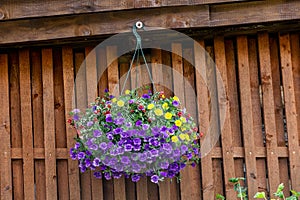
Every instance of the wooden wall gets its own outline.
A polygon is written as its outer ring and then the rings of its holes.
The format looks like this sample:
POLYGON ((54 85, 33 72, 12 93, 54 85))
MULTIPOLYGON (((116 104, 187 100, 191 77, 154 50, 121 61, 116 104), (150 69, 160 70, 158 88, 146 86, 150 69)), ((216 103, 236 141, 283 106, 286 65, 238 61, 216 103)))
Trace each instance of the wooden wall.
MULTIPOLYGON (((72 108, 72 91, 74 78, 79 67, 93 47, 74 48, 65 46, 53 47, 33 47, 3 50, 0 55, 0 141, 0 161, 1 199, 50 199, 80 199, 157 200, 172 200, 177 199, 188 200, 197 199, 212 200, 217 193, 223 194, 229 199, 235 199, 234 187, 227 180, 232 177, 245 177, 250 199, 258 191, 273 192, 281 181, 286 185, 285 193, 288 194, 289 187, 299 191, 300 186, 300 52, 299 33, 269 34, 264 32, 256 35, 242 35, 228 38, 216 37, 212 40, 198 41, 210 54, 214 58, 223 80, 226 91, 226 99, 219 99, 220 106, 227 104, 228 108, 225 122, 220 139, 212 151, 202 159, 199 166, 186 168, 182 173, 182 183, 165 181, 158 186, 145 179, 135 184, 128 180, 122 179, 107 181, 94 179, 89 171, 80 175, 77 166, 77 162, 70 160, 68 150, 74 143, 73 138, 77 133, 65 123, 72 108)), ((188 63, 180 56, 156 49, 147 54, 152 63, 162 63, 175 69, 185 77, 197 93, 196 101, 190 98, 183 85, 173 88, 184 102, 188 110, 200 123, 200 130, 205 132, 210 122, 210 112, 209 105, 211 98, 203 81, 192 65, 203 65, 203 55, 198 55, 193 46, 177 43, 172 45, 172 50, 180 55, 191 56, 195 63, 188 63)), ((98 89, 100 96, 105 88, 113 88, 119 79, 129 69, 129 61, 126 56, 118 61, 113 62, 101 78, 98 89)), ((89 84, 93 84, 97 71, 90 71, 87 66, 85 79, 77 90, 77 94, 87 94, 87 99, 79 98, 76 106, 83 107, 96 96, 90 89, 89 84)), ((106 60, 116 54, 117 47, 111 46, 96 52, 86 64, 106 66, 106 60)), ((171 88, 175 81, 170 70, 152 67, 154 79, 159 79, 155 75, 162 74, 161 80, 171 88), (164 70, 157 73, 157 69, 164 70)), ((207 68, 206 74, 209 81, 214 81, 214 69, 207 68)), ((134 75, 126 87, 134 87, 134 75)), ((167 95, 172 95, 168 89, 167 95)), ((141 72, 145 81, 146 76, 141 72)))

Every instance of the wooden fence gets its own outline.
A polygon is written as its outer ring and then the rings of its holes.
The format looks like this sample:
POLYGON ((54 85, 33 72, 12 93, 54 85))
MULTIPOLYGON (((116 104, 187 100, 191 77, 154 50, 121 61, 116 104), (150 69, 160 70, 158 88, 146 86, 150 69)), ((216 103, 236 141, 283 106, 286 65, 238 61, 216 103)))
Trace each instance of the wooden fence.
MULTIPOLYGON (((74 78, 79 67, 93 47, 38 47, 3 50, 0 54, 0 126, 1 152, 0 161, 1 199, 61 199, 76 199, 157 200, 170 200, 215 199, 215 193, 225 194, 228 200, 236 199, 232 184, 227 181, 232 177, 245 177, 250 199, 259 191, 273 192, 281 181, 286 185, 285 194, 291 188, 300 191, 300 52, 299 33, 269 34, 264 32, 256 35, 244 35, 226 38, 216 37, 212 40, 198 41, 214 59, 223 80, 226 91, 226 99, 219 99, 219 106, 227 105, 226 119, 220 139, 211 152, 201 160, 200 164, 194 168, 188 167, 183 171, 181 183, 167 181, 157 186, 145 178, 136 184, 123 178, 109 181, 94 179, 90 172, 80 174, 76 162, 69 159, 69 148, 73 146, 76 133, 66 122, 69 112, 72 108, 72 93, 74 78)), ((198 55, 193 46, 186 46, 180 43, 173 43, 172 50, 178 55, 157 49, 150 50, 147 55, 150 62, 170 66, 183 75, 196 91, 197 99, 190 98, 183 85, 172 88, 174 81, 171 71, 166 68, 152 68, 154 79, 158 79, 157 75, 161 75, 161 80, 183 100, 188 110, 200 124, 200 130, 206 131, 210 123, 210 103, 213 103, 206 86, 193 66, 205 64, 203 55, 198 55), (193 58, 194 63, 187 62, 180 55, 193 58)), ((119 60, 112 63, 101 78, 98 87, 99 95, 102 95, 105 88, 114 88, 121 76, 125 74, 129 67, 129 58, 123 55, 119 60)), ((86 67, 86 76, 76 94, 87 94, 87 99, 77 98, 77 106, 83 106, 95 98, 95 92, 90 89, 89 85, 94 83, 98 71, 91 71, 86 67)), ((87 65, 106 65, 106 61, 117 53, 117 46, 110 46, 95 53, 86 61, 87 65)), ((209 81, 214 81, 215 69, 207 68, 206 74, 209 81)), ((130 81, 126 87, 134 87, 134 81, 130 81)), ((172 94, 171 90, 166 90, 168 95, 172 94)), ((141 79, 147 81, 147 76, 141 79)))

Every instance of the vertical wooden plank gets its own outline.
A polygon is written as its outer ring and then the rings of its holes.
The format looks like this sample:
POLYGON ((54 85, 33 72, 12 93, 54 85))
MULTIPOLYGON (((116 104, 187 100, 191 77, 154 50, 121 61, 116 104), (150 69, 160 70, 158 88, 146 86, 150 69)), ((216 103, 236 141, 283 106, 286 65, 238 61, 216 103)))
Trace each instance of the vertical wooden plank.
POLYGON ((286 118, 286 122, 288 137, 288 143, 289 155, 291 186, 294 190, 300 190, 300 164, 299 159, 300 161, 300 155, 299 142, 297 130, 297 115, 294 86, 293 79, 292 63, 291 50, 290 35, 288 34, 279 35, 280 49, 281 67, 283 84, 284 98, 286 118))
MULTIPOLYGON (((85 53, 80 50, 79 50, 75 52, 75 74, 77 74, 80 68, 81 73, 80 76, 76 76, 76 91, 75 89, 76 95, 76 107, 83 111, 85 110, 87 103, 87 97, 86 76, 86 68, 84 60, 85 58, 85 53)), ((91 192, 90 188, 91 182, 91 178, 90 171, 86 171, 86 172, 80 174, 80 181, 81 195, 81 199, 86 200, 92 199, 91 198, 91 192)))
MULTIPOLYGON (((97 96, 97 76, 96 51, 92 49, 94 48, 92 47, 87 47, 85 50, 86 58, 85 63, 86 61, 86 70, 87 90, 87 94, 88 104, 95 101, 95 99, 97 96)), ((94 200, 103 199, 103 191, 102 180, 100 179, 96 179, 93 175, 93 173, 91 173, 91 177, 92 199, 94 200)))
MULTIPOLYGON (((198 120, 196 115, 197 111, 195 93, 195 68, 193 67, 193 63, 189 63, 187 60, 193 61, 193 51, 191 47, 188 47, 183 50, 183 58, 187 58, 183 62, 183 73, 185 81, 184 86, 185 104, 184 104, 188 112, 190 113, 194 120, 198 120)), ((200 173, 199 164, 194 167, 188 165, 181 173, 181 181, 180 185, 181 197, 182 200, 189 199, 196 199, 201 198, 201 194, 200 189, 201 191, 200 178, 200 173)), ((174 84, 174 88, 178 85, 174 84)))
POLYGON ((0 54, 0 85, 1 89, 0 94, 0 103, 1 107, 0 108, 1 112, 0 117, 0 137, 2 144, 0 148, 1 150, 1 154, 0 161, 1 171, 0 175, 1 179, 1 199, 6 200, 12 199, 12 180, 11 159, 11 155, 10 150, 11 146, 10 133, 10 124, 9 101, 9 85, 8 62, 8 57, 4 54, 0 54))
POLYGON ((98 85, 98 96, 103 96, 104 94, 105 89, 109 88, 108 87, 108 81, 106 65, 106 49, 102 48, 99 48, 97 52, 97 74, 98 79, 96 80, 99 80, 98 85))
POLYGON ((250 75, 248 51, 248 41, 246 36, 238 36, 237 39, 238 63, 239 76, 240 92, 241 110, 242 118, 242 128, 243 134, 245 155, 247 182, 248 190, 248 194, 250 197, 254 196, 257 190, 257 182, 256 178, 257 174, 256 165, 255 150, 253 132, 253 120, 252 105, 251 92, 250 75))
MULTIPOLYGON (((67 148, 67 142, 65 125, 64 100, 63 76, 62 61, 62 53, 60 48, 53 49, 53 53, 54 61, 53 59, 54 73, 54 97, 55 131, 55 139, 57 148, 67 148)), ((58 199, 62 200, 66 200, 70 199, 69 194, 68 187, 69 189, 68 180, 68 171, 67 160, 57 160, 57 175, 58 199)))
MULTIPOLYGON (((11 140, 12 148, 22 148, 21 122, 21 118, 20 97, 20 91, 19 72, 18 51, 14 51, 9 54, 9 78, 10 92, 9 90, 10 96, 10 114, 11 140)), ((24 195, 23 172, 23 160, 21 159, 19 160, 12 160, 13 185, 13 195, 15 199, 24 199, 24 195)))
POLYGON ((29 49, 23 49, 19 51, 19 60, 20 80, 20 84, 21 114, 22 132, 23 154, 23 163, 24 185, 24 199, 35 199, 34 184, 34 171, 33 148, 33 141, 32 126, 31 89, 30 74, 30 70, 29 49))
MULTIPOLYGON (((239 103, 238 98, 237 79, 236 77, 237 73, 237 69, 235 53, 235 49, 233 39, 227 40, 225 40, 225 51, 227 71, 227 94, 229 103, 228 107, 230 114, 230 121, 231 133, 232 143, 234 147, 241 147, 243 146, 242 141, 242 136, 240 128, 240 122, 239 103)), ((235 177, 243 177, 244 175, 244 159, 242 158, 234 158, 235 173, 235 177)))
MULTIPOLYGON (((43 128, 44 124, 43 117, 43 96, 42 77, 41 56, 40 49, 33 49, 31 52, 31 67, 32 65, 31 72, 32 104, 33 130, 34 144, 34 148, 44 148, 44 133, 43 128)), ((35 160, 35 173, 36 193, 35 195, 37 199, 46 199, 45 169, 45 160, 35 160)))
MULTIPOLYGON (((125 83, 125 87, 124 90, 130 90, 131 88, 131 83, 130 72, 128 72, 130 64, 128 63, 130 62, 128 56, 123 56, 119 58, 119 63, 120 67, 119 72, 120 70, 120 82, 119 87, 122 88, 125 83), (129 77, 126 83, 124 82, 127 75, 127 73, 129 73, 129 77)), ((136 184, 133 182, 132 182, 130 178, 126 179, 125 180, 126 199, 130 200, 131 199, 135 200, 136 198, 136 184)))
MULTIPOLYGON (((212 59, 214 58, 214 51, 213 46, 207 44, 206 48, 207 54, 208 52, 206 59, 206 70, 207 84, 209 89, 209 93, 210 119, 210 123, 211 127, 210 132, 212 141, 216 140, 214 135, 215 133, 220 131, 219 121, 218 114, 218 107, 217 88, 216 75, 215 64, 212 59)), ((213 158, 212 160, 212 164, 214 188, 214 194, 224 194, 223 187, 224 179, 223 181, 222 166, 222 159, 217 158, 213 158)), ((221 146, 219 140, 215 143, 215 147, 220 148, 221 146)))
POLYGON ((183 69, 182 50, 182 45, 179 43, 172 43, 172 58, 173 76, 173 83, 174 95, 178 96, 183 106, 184 104, 185 106, 184 95, 184 86, 183 69), (175 83, 176 81, 176 85, 175 83))
MULTIPOLYGON (((251 91, 252 104, 253 122, 253 126, 254 142, 256 147, 265 147, 264 140, 265 140, 265 136, 262 129, 262 114, 261 107, 262 109, 261 95, 261 91, 259 75, 258 57, 257 38, 251 38, 248 40, 249 54, 250 79, 251 91)), ((263 191, 267 193, 267 177, 266 162, 266 158, 256 158, 257 174, 257 178, 256 176, 259 191, 263 191)))
MULTIPOLYGON (((226 64, 226 59, 224 39, 223 37, 215 37, 214 41, 215 63, 217 68, 219 71, 221 76, 221 80, 217 80, 218 88, 220 88, 222 84, 225 90, 223 95, 219 89, 218 92, 218 96, 219 106, 221 110, 226 105, 226 111, 225 116, 226 116, 223 128, 221 135, 222 145, 223 166, 224 172, 225 185, 226 199, 233 199, 237 196, 233 188, 229 182, 229 178, 235 177, 235 170, 233 154, 234 153, 232 148, 233 146, 232 139, 232 135, 230 118, 229 105, 227 93, 229 92, 228 89, 227 71, 226 64)), ((221 117, 222 113, 219 113, 221 117)))
MULTIPOLYGON (((206 68, 206 55, 204 49, 205 45, 203 40, 199 40, 199 47, 197 43, 194 46, 195 57, 196 77, 196 88, 197 96, 198 116, 199 128, 200 132, 203 132, 205 136, 201 140, 200 142, 202 146, 204 139, 208 141, 208 148, 211 149, 210 140, 210 136, 207 132, 209 125, 209 104, 207 83, 206 68)), ((212 168, 212 160, 211 155, 208 151, 206 155, 202 155, 201 161, 202 181, 203 195, 203 199, 210 200, 214 200, 214 192, 212 168)), ((207 147, 201 146, 201 149, 207 147)))
POLYGON ((268 33, 265 32, 258 34, 259 57, 260 63, 260 69, 262 89, 263 100, 264 118, 266 141, 267 157, 267 161, 269 180, 269 185, 270 191, 275 191, 280 183, 279 176, 279 170, 278 157, 276 153, 277 142, 276 131, 275 109, 273 87, 272 74, 270 54, 269 38, 268 33))
MULTIPOLYGON (((120 91, 119 90, 119 74, 118 65, 117 50, 117 46, 108 46, 106 50, 107 54, 107 64, 109 64, 108 71, 108 83, 109 91, 111 91, 111 93, 115 95, 119 95, 120 91)), ((114 195, 114 199, 117 200, 121 200, 126 199, 125 186, 125 181, 124 177, 121 177, 121 178, 113 180, 114 188, 113 186, 114 195)))
MULTIPOLYGON (((64 94, 65 116, 66 118, 70 118, 69 112, 72 110, 72 100, 74 89, 73 91, 74 81, 74 71, 73 56, 73 52, 72 48, 68 47, 63 47, 62 52, 62 60, 63 80, 64 94)), ((68 174, 69 192, 69 196, 71 200, 80 200, 80 193, 79 176, 78 163, 74 161, 69 157, 68 160, 68 174)), ((73 147, 75 143, 74 137, 76 137, 76 132, 72 127, 67 125, 66 129, 67 141, 67 148, 69 149, 73 147)))
POLYGON ((173 54, 167 51, 162 51, 162 55, 163 73, 164 88, 164 92, 167 97, 169 97, 173 95, 173 81, 172 70, 172 66, 171 55, 173 54))
POLYGON ((53 75, 53 66, 52 49, 42 49, 42 70, 43 92, 43 108, 44 116, 43 114, 44 121, 47 121, 47 123, 44 123, 44 133, 45 155, 45 163, 46 185, 46 199, 48 200, 53 199, 57 199, 57 180, 56 165, 55 136, 54 101, 53 75))

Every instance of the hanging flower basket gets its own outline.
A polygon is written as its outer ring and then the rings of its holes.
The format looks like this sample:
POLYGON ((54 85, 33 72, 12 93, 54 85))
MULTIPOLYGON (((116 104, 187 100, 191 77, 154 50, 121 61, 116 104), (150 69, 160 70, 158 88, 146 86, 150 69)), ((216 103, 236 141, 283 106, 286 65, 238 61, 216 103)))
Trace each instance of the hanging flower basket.
POLYGON ((108 180, 112 178, 119 178, 123 175, 127 178, 131 178, 132 182, 137 182, 143 176, 150 176, 152 182, 157 183, 164 180, 166 177, 170 178, 177 177, 179 180, 179 172, 189 164, 195 166, 198 162, 200 158, 199 151, 198 136, 196 125, 191 116, 181 107, 180 100, 175 96, 170 98, 166 98, 163 92, 150 93, 144 94, 140 97, 137 90, 126 90, 124 95, 122 95, 117 98, 112 96, 106 91, 104 98, 99 98, 87 108, 85 112, 75 109, 71 112, 72 117, 69 121, 76 129, 79 136, 75 145, 70 151, 71 159, 79 161, 79 167, 82 173, 89 169, 93 171, 96 178, 104 178, 108 180))

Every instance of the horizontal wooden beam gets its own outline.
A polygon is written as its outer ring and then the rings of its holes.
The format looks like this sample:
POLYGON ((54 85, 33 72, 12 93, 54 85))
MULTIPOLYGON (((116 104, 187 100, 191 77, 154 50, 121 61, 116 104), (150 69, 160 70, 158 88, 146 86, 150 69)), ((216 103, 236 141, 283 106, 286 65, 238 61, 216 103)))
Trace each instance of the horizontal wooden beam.
POLYGON ((183 29, 200 28, 205 29, 222 27, 230 25, 247 25, 255 23, 259 24, 267 22, 281 22, 289 20, 300 20, 300 1, 289 1, 275 0, 273 1, 259 1, 227 4, 221 5, 175 6, 177 7, 170 7, 109 12, 86 14, 67 16, 61 16, 46 18, 42 18, 26 19, 0 22, 1 27, 0 32, 0 46, 11 44, 31 42, 38 42, 52 40, 62 40, 75 38, 79 41, 88 38, 119 33, 127 32, 131 31, 131 26, 138 20, 142 20, 148 27, 161 27, 175 29, 183 29))
MULTIPOLYGON (((69 157, 69 150, 66 148, 56 148, 56 158, 59 159, 68 159, 69 157)), ((288 148, 286 147, 277 147, 273 153, 278 157, 281 158, 287 158, 288 156, 288 148)), ((234 147, 233 152, 229 152, 227 153, 232 153, 234 158, 244 158, 245 156, 244 148, 242 147, 234 147)), ((33 154, 34 159, 45 159, 45 149, 43 148, 33 148, 34 152, 33 154)), ((11 158, 14 159, 23 159, 22 148, 12 148, 11 151, 11 158)), ((264 147, 256 147, 256 151, 252 153, 254 156, 258 158, 266 158, 266 148, 264 147)), ((210 154, 211 154, 212 158, 214 158, 218 159, 222 158, 222 148, 220 147, 215 147, 210 154)))
POLYGON ((3 0, 2 0, 1 0, 0 5, 0 21, 39 17, 64 15, 81 14, 98 12, 109 11, 125 10, 141 8, 167 7, 170 6, 198 5, 222 3, 227 3, 247 1, 247 0, 183 0, 177 1, 179 0, 123 0, 121 1, 117 0, 113 1, 109 0, 79 0, 60 0, 28 1, 3 0))

